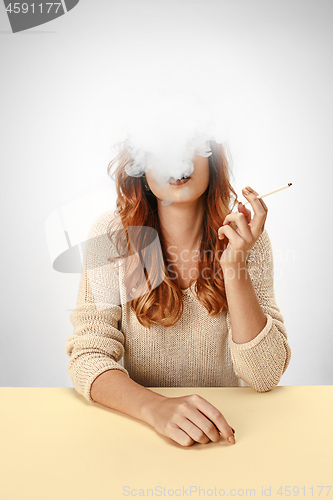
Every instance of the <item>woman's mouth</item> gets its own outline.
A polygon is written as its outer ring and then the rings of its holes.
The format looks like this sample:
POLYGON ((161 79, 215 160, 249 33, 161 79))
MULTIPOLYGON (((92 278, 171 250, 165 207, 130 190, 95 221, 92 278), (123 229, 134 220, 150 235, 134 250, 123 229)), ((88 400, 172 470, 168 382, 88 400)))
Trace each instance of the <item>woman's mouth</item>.
POLYGON ((177 186, 182 185, 186 183, 190 180, 191 177, 184 176, 180 179, 175 179, 171 177, 169 181, 169 184, 173 186, 177 186))

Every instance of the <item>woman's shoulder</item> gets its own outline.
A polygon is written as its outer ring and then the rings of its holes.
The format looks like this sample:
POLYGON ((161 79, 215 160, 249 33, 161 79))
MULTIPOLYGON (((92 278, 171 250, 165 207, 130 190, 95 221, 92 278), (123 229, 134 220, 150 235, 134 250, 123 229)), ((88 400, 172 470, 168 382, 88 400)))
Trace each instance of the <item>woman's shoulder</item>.
POLYGON ((122 226, 120 217, 114 209, 109 211, 105 212, 98 217, 91 226, 86 244, 86 258, 101 260, 105 259, 105 256, 111 257, 114 256, 120 257, 117 248, 117 232, 122 226))
POLYGON ((91 227, 90 232, 89 239, 93 238, 97 236, 100 236, 108 234, 112 234, 123 227, 121 221, 120 217, 116 210, 111 210, 106 212, 105 212, 96 219, 91 227))

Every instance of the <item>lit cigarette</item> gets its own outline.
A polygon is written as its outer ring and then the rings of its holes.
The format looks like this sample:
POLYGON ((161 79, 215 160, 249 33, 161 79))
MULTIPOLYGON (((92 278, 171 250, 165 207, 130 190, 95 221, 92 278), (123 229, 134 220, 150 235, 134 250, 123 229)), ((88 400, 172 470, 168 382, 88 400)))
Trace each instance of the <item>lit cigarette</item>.
MULTIPOLYGON (((288 183, 288 184, 283 186, 279 188, 266 193, 262 195, 260 195, 256 198, 260 199, 272 194, 273 194, 277 192, 285 189, 291 186, 292 184, 293 183, 288 183)), ((247 202, 242 205, 246 206, 245 205, 250 203, 248 200, 247 202)))

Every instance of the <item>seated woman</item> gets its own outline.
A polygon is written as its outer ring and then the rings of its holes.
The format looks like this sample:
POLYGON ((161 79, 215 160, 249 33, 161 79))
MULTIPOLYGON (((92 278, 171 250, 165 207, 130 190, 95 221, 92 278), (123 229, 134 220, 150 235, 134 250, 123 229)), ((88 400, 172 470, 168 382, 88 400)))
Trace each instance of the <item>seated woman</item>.
POLYGON ((116 212, 108 212, 98 219, 91 230, 87 244, 77 306, 70 316, 75 330, 67 340, 66 351, 70 358, 69 373, 75 389, 90 402, 96 402, 148 423, 159 433, 184 446, 200 443, 217 442, 221 435, 234 444, 234 431, 220 411, 199 395, 170 398, 151 391, 148 387, 226 387, 249 386, 260 392, 268 391, 278 384, 289 363, 291 353, 282 316, 275 302, 273 286, 273 264, 270 240, 264 227, 267 215, 267 206, 249 186, 243 190, 243 195, 251 204, 254 215, 240 203, 229 181, 228 161, 222 144, 209 140, 210 156, 193 155, 193 172, 183 180, 170 179, 165 186, 157 182, 152 170, 147 169, 142 176, 130 176, 126 171, 133 162, 126 141, 122 142, 118 155, 108 168, 116 165, 114 173, 118 195, 116 212), (236 205, 239 212, 231 212, 236 205), (162 203, 167 199, 173 203, 162 203))

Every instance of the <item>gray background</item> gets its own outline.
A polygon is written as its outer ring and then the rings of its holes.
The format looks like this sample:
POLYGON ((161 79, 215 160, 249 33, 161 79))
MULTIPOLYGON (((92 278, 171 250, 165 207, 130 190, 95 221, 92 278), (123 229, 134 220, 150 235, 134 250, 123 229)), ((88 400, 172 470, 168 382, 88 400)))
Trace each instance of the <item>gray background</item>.
POLYGON ((1 93, 1 284, 1 321, 0 386, 72 387, 67 371, 68 358, 65 352, 65 341, 73 329, 68 316, 76 304, 80 275, 59 273, 52 269, 53 246, 46 240, 45 223, 50 215, 79 200, 89 201, 91 208, 82 223, 86 233, 95 216, 113 207, 114 199, 111 180, 106 176, 106 167, 112 157, 111 146, 116 139, 120 120, 119 97, 136 88, 173 87, 190 88, 221 108, 233 162, 233 184, 238 193, 248 184, 261 193, 292 181, 293 187, 267 199, 269 214, 266 226, 272 241, 275 260, 275 286, 277 302, 284 316, 293 358, 281 381, 282 385, 333 384, 331 300, 330 285, 332 276, 331 229, 333 76, 332 71, 333 1, 238 0, 234 1, 93 1, 82 0, 69 13, 49 23, 12 35, 4 7, 0 6, 1 93))

